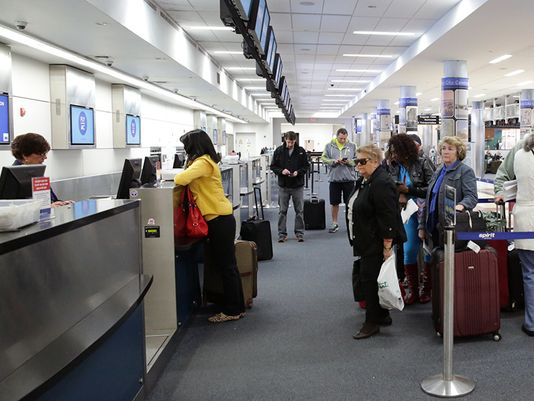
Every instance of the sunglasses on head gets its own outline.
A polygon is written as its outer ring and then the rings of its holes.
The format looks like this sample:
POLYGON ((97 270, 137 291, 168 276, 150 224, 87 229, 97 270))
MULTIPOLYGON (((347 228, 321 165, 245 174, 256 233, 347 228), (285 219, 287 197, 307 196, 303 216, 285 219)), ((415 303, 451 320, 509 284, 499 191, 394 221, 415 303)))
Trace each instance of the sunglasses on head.
POLYGON ((367 162, 371 160, 370 158, 362 158, 358 159, 355 159, 354 161, 356 165, 361 165, 363 166, 367 164, 367 162))

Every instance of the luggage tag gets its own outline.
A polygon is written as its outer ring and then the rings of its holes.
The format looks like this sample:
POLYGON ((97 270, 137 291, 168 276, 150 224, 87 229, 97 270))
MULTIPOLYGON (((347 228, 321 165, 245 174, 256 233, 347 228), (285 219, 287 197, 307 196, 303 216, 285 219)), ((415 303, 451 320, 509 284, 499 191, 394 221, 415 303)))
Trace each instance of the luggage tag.
POLYGON ((470 240, 467 244, 467 248, 471 249, 473 251, 478 254, 480 252, 481 248, 479 245, 474 242, 470 240))
POLYGON ((515 243, 513 242, 511 242, 508 247, 508 251, 510 252, 514 250, 515 248, 515 243))

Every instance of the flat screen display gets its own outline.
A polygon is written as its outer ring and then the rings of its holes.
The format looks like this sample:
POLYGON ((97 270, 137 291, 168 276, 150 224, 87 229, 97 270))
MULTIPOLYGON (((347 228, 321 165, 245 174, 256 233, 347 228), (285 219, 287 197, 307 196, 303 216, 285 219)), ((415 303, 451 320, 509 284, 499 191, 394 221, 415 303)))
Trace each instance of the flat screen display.
POLYGON ((94 109, 75 105, 70 105, 70 139, 71 145, 95 145, 94 126, 94 109))
POLYGON ((279 87, 283 69, 283 62, 281 58, 280 54, 276 54, 275 61, 275 66, 274 79, 275 85, 277 88, 279 87))
POLYGON ((264 0, 258 0, 258 3, 256 16, 255 23, 253 28, 255 37, 259 45, 261 38, 261 33, 263 29, 263 19, 265 14, 266 6, 266 1, 264 0))
POLYGON ((8 95, 0 94, 0 144, 10 144, 9 127, 9 99, 8 95))
POLYGON ((267 69, 268 69, 271 76, 274 72, 274 62, 277 48, 277 44, 273 28, 269 26, 269 39, 266 58, 267 69))
POLYGON ((235 4, 243 20, 247 20, 250 18, 250 14, 252 2, 252 0, 234 0, 234 4, 235 4))
POLYGON ((261 33, 260 42, 260 50, 264 55, 267 51, 269 25, 270 23, 270 14, 268 9, 266 5, 265 7, 265 11, 263 20, 263 24, 261 33))
POLYGON ((140 117, 128 114, 126 114, 126 145, 141 145, 141 124, 140 117))

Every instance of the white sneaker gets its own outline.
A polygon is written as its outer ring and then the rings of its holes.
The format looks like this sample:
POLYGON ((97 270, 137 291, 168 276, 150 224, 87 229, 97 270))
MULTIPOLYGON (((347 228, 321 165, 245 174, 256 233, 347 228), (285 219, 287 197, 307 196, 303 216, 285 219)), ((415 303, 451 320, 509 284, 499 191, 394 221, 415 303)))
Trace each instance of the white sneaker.
POLYGON ((329 229, 329 233, 334 233, 338 231, 339 229, 339 225, 335 223, 333 223, 329 229))

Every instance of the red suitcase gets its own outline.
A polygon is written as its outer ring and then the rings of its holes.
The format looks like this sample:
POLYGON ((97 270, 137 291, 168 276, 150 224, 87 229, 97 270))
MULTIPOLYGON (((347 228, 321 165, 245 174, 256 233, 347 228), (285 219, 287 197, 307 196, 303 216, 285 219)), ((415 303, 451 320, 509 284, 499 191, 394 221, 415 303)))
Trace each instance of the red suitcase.
MULTIPOLYGON (((481 250, 478 254, 470 250, 455 253, 454 317, 454 336, 459 337, 492 334, 495 341, 499 341, 501 337, 499 333, 500 327, 499 278, 498 265, 496 251, 489 247, 481 250)), ((444 271, 443 250, 436 256, 440 262, 434 267, 439 271, 434 271, 433 278, 433 290, 432 311, 435 329, 438 333, 442 333, 443 327, 442 317, 443 313, 443 298, 444 288, 443 283, 444 271)))

